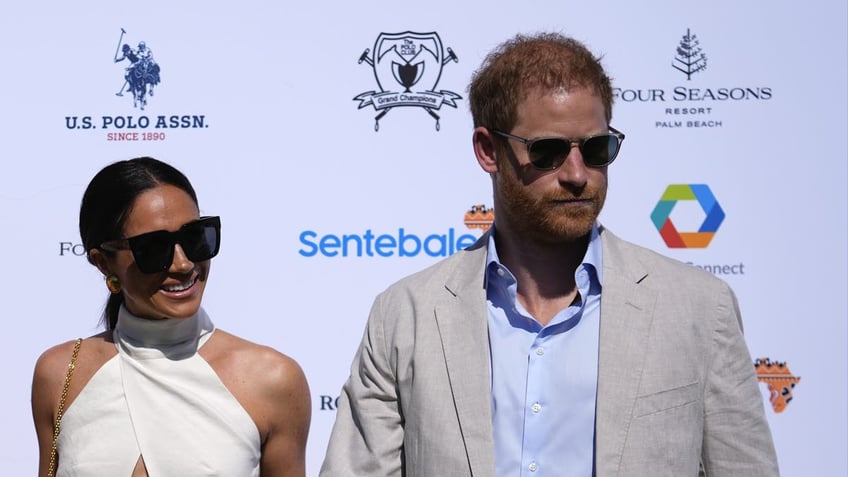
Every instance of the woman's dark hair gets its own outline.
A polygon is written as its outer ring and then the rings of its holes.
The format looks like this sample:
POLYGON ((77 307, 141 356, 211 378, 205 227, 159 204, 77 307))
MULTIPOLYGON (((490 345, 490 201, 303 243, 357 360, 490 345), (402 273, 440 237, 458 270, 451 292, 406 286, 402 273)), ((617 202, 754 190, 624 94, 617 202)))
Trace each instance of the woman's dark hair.
MULTIPOLYGON (((88 185, 81 202, 79 222, 80 234, 89 262, 94 264, 90 254, 91 249, 98 249, 107 254, 115 253, 100 249, 100 245, 107 241, 123 238, 124 226, 137 197, 144 192, 161 185, 172 185, 186 192, 196 204, 198 203, 195 191, 186 176, 175 168, 159 160, 149 157, 141 157, 110 164, 98 172, 88 185)), ((123 293, 110 294, 105 307, 102 321, 110 330, 115 328, 120 307, 124 300, 123 293)))

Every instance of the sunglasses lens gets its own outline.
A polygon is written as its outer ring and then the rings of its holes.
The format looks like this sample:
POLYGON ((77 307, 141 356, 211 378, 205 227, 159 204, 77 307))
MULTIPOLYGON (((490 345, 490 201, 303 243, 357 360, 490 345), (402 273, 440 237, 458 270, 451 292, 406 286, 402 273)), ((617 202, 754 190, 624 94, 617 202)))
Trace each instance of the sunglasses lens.
POLYGON ((144 273, 156 273, 167 269, 170 265, 173 259, 174 242, 172 234, 164 231, 157 231, 130 238, 129 243, 133 257, 140 271, 144 273))
POLYGON ((607 165, 613 161, 617 154, 619 146, 619 140, 617 136, 609 134, 589 138, 585 141, 581 150, 585 164, 592 167, 602 167, 607 165))
POLYGON ((531 162, 536 168, 546 170, 555 169, 560 166, 568 155, 571 147, 570 143, 563 139, 555 138, 546 138, 534 141, 529 148, 529 158, 531 162))
POLYGON ((194 262, 204 261, 212 258, 218 253, 220 245, 220 222, 217 217, 202 220, 186 225, 183 230, 183 234, 181 244, 187 257, 194 262))

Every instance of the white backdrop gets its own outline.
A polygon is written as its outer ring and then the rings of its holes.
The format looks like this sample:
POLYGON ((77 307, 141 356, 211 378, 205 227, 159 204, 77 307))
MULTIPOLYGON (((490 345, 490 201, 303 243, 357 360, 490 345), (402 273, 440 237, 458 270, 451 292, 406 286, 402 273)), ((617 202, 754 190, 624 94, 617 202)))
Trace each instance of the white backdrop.
MULTIPOLYGON (((738 293, 752 356, 783 362, 797 381, 791 402, 779 413, 770 405, 766 383, 761 385, 784 476, 847 475, 846 463, 846 314, 846 209, 848 13, 842 1, 776 2, 546 1, 401 4, 394 2, 267 2, 245 0, 224 6, 201 2, 150 2, 79 7, 63 1, 6 4, 0 19, 0 131, 5 151, 0 196, 0 244, 4 253, 3 304, 7 333, 0 355, 4 371, 1 456, 5 475, 33 475, 36 467, 36 443, 29 410, 31 372, 38 354, 53 344, 97 332, 98 317, 107 294, 101 276, 78 254, 77 210, 84 187, 98 169, 116 160, 148 154, 174 164, 188 175, 198 191, 202 213, 223 216, 223 249, 215 261, 204 305, 219 327, 283 351, 301 363, 312 389, 313 417, 308 450, 308 475, 317 475, 335 413, 332 404, 346 376, 373 297, 397 278, 434 262, 446 252, 401 257, 397 248, 383 247, 384 256, 308 245, 353 236, 479 236, 463 224, 464 213, 474 204, 491 205, 490 182, 472 157, 466 87, 474 69, 493 46, 520 31, 559 30, 587 43, 603 60, 619 91, 612 125, 628 134, 620 157, 610 170, 611 188, 602 221, 619 235, 693 265, 713 267, 738 293), (726 214, 707 247, 669 248, 650 217, 668 185, 704 184, 726 214), (390 45, 400 49, 424 45, 437 52, 409 93, 443 102, 433 118, 420 104, 392 108, 374 128, 377 108, 354 98, 370 92, 404 93, 404 87, 373 54, 390 45), (117 97, 127 62, 113 62, 118 41, 134 46, 144 40, 161 68, 161 82, 143 110, 134 107, 130 93, 117 97), (676 68, 679 46, 695 46, 694 34, 701 50, 688 75, 676 68), (172 116, 192 127, 156 128, 160 115, 168 125, 172 116), (114 133, 138 133, 137 140, 109 140, 114 133)), ((669 216, 679 232, 696 232, 706 217, 697 200, 679 200, 669 216)))

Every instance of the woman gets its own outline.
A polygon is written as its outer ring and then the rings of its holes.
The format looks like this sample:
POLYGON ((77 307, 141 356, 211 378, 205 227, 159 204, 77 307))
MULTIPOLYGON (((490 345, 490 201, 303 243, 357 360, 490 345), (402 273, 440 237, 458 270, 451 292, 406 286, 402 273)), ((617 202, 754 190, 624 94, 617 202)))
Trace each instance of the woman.
POLYGON ((83 196, 80 214, 80 231, 89 261, 101 271, 110 294, 103 317, 108 330, 81 341, 68 385, 65 377, 76 346, 73 341, 48 349, 36 363, 32 393, 32 407, 40 450, 39 475, 45 477, 54 466, 56 476, 144 476, 148 475, 295 476, 305 475, 305 448, 311 412, 308 385, 298 363, 270 348, 257 345, 215 328, 200 304, 213 258, 220 247, 220 218, 200 217, 196 194, 187 178, 173 167, 154 159, 145 157, 109 164, 94 177, 83 196), (64 411, 55 442, 54 431, 61 404, 64 411))

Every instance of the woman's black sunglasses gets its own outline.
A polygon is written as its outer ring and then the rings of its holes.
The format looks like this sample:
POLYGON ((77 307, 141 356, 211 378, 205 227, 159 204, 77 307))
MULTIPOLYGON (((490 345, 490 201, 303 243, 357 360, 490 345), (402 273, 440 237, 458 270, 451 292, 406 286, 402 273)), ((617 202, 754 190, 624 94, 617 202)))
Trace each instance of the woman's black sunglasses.
POLYGON ((161 230, 150 232, 127 238, 104 242, 99 248, 109 251, 131 250, 133 257, 138 268, 141 272, 150 274, 165 271, 169 269, 173 261, 175 245, 179 244, 188 259, 194 262, 199 262, 211 259, 218 254, 220 247, 220 217, 215 216, 201 218, 183 225, 178 231, 172 232, 161 230))

